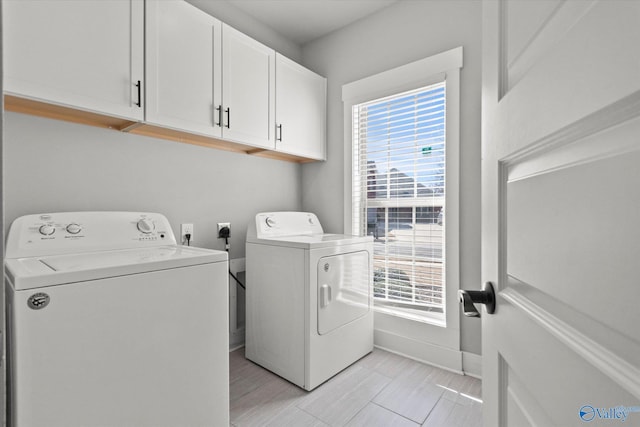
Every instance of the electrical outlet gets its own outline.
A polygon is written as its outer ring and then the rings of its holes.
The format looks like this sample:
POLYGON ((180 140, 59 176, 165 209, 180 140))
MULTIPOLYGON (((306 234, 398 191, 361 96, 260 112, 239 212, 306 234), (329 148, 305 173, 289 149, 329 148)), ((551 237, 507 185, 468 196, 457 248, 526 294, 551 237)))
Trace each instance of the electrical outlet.
POLYGON ((194 228, 193 224, 181 224, 181 243, 184 244, 191 244, 194 240, 194 228), (188 243, 185 235, 190 234, 190 238, 188 243))
POLYGON ((229 238, 230 236, 230 223, 228 222, 224 222, 226 223, 217 223, 218 231, 218 238, 229 238), (221 234, 221 230, 226 227, 229 231, 227 236, 225 236, 221 234))

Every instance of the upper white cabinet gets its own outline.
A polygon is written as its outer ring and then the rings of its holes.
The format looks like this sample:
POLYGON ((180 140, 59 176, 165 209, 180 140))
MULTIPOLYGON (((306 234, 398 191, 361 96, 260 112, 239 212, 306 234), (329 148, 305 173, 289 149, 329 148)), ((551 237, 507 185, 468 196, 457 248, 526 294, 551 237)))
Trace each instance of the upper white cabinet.
POLYGON ((223 138, 262 148, 273 149, 275 145, 275 119, 274 115, 275 107, 275 51, 227 25, 223 24, 222 70, 223 116, 223 138))
POLYGON ((221 81, 221 72, 222 26, 221 22, 182 0, 149 0, 146 4, 146 100, 145 122, 152 124, 218 137, 222 136, 220 123, 222 98, 221 81))
POLYGON ((264 45, 182 0, 3 0, 4 84, 6 110, 121 130, 127 132, 298 162, 325 159, 326 79, 297 64, 264 45))
POLYGON ((325 151, 326 143, 326 79, 305 68, 280 54, 276 54, 276 150, 287 153, 318 160, 323 160, 327 157, 325 151))
POLYGON ((31 99, 134 120, 142 120, 143 78, 144 5, 142 0, 105 1, 101 0, 82 0, 33 1, 12 0, 3 2, 4 60, 4 91, 8 94, 31 99))
POLYGON ((147 0, 146 13, 146 123, 228 140, 255 147, 274 149, 274 117, 275 51, 239 32, 182 0, 147 0))

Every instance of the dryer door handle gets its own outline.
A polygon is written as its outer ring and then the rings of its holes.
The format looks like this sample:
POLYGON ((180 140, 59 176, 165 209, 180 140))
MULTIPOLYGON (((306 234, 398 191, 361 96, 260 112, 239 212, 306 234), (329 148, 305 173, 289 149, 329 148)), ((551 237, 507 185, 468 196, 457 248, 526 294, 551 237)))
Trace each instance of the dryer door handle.
POLYGON ((323 308, 328 306, 331 301, 331 287, 326 284, 322 284, 320 288, 320 307, 323 308))

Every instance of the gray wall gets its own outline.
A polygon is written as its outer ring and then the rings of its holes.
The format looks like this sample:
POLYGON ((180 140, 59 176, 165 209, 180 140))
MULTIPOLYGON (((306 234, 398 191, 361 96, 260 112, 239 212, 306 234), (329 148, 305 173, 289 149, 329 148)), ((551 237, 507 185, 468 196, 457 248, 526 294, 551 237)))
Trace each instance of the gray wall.
MULTIPOLYGON (((480 273, 480 133, 481 51, 481 1, 430 0, 426 1, 401 1, 379 12, 303 47, 303 64, 328 78, 328 162, 304 165, 302 175, 303 209, 316 212, 324 227, 331 232, 341 232, 343 228, 343 110, 341 98, 341 85, 460 46, 464 46, 464 66, 461 72, 461 201, 460 206, 461 246, 461 287, 479 288, 480 273)), ((461 324, 461 350, 481 354, 480 321, 464 318, 461 324)))
POLYGON ((299 210, 301 206, 301 174, 299 165, 285 162, 179 143, 13 113, 6 113, 4 142, 6 227, 18 216, 31 213, 88 210, 111 210, 160 212, 167 216, 176 234, 180 232, 179 223, 194 223, 194 246, 224 250, 224 242, 217 239, 217 222, 231 222, 231 245, 230 258, 244 257, 244 243, 248 222, 261 210, 299 210))
POLYGON ((302 54, 302 48, 297 44, 280 35, 277 31, 263 24, 236 7, 228 1, 194 0, 186 0, 186 1, 249 36, 257 40, 282 54, 297 62, 301 62, 302 54))

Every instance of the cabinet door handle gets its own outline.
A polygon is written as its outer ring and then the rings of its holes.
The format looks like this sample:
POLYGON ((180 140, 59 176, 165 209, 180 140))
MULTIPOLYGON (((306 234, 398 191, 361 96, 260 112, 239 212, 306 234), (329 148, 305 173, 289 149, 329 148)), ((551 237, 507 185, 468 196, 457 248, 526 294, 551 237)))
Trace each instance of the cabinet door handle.
POLYGON ((137 105, 139 107, 141 107, 141 82, 139 79, 135 85, 137 88, 137 95, 138 101, 134 104, 137 105))
POLYGON ((277 125, 277 129, 279 130, 279 137, 276 137, 277 142, 278 141, 282 141, 282 124, 278 124, 280 125, 277 125))
POLYGON ((220 105, 215 109, 218 113, 218 121, 216 124, 214 118, 214 123, 217 127, 218 126, 222 127, 222 106, 220 105))
POLYGON ((230 108, 226 108, 228 109, 225 109, 225 113, 227 114, 227 122, 226 127, 229 128, 230 128, 230 108))

